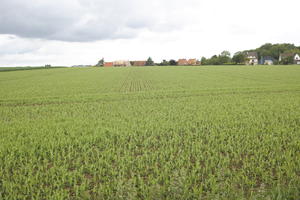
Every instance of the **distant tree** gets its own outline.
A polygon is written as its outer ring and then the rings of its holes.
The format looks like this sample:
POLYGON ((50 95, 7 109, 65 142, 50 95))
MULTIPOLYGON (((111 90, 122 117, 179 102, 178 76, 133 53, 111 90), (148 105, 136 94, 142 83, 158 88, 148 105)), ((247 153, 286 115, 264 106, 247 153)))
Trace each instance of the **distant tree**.
POLYGON ((246 50, 241 52, 237 52, 231 59, 230 51, 224 51, 220 53, 222 54, 212 56, 211 58, 207 58, 203 57, 201 59, 201 64, 204 65, 219 65, 228 64, 232 63, 239 64, 245 63, 248 59, 245 55, 246 52, 257 52, 258 54, 258 58, 259 60, 263 58, 264 57, 272 57, 273 59, 274 64, 292 64, 293 62, 292 58, 286 58, 280 62, 279 63, 279 58, 280 54, 285 53, 291 53, 295 54, 296 53, 300 54, 300 47, 298 47, 293 44, 286 43, 280 44, 275 44, 267 43, 256 49, 246 50))
POLYGON ((210 65, 221 65, 222 63, 220 61, 219 57, 216 55, 214 55, 214 57, 213 55, 209 61, 210 65))
POLYGON ((151 57, 149 57, 146 62, 146 66, 153 66, 154 64, 154 62, 151 57))
POLYGON ((169 64, 169 62, 165 60, 164 60, 158 65, 163 66, 168 66, 169 64))
POLYGON ((244 51, 245 52, 254 51, 258 53, 258 58, 260 59, 263 57, 269 56, 273 58, 274 59, 274 63, 278 63, 279 58, 280 54, 287 52, 292 52, 296 50, 298 50, 299 47, 297 47, 293 44, 286 43, 280 44, 275 44, 267 43, 258 48, 244 51))
POLYGON ((230 52, 225 50, 226 51, 221 52, 220 56, 223 57, 230 57, 231 56, 230 52))
POLYGON ((175 60, 171 59, 169 62, 169 65, 173 66, 177 65, 177 62, 175 60))
POLYGON ((96 65, 98 67, 100 67, 104 66, 104 58, 101 59, 101 61, 100 59, 96 65))
POLYGON ((232 58, 232 62, 234 62, 236 64, 244 64, 246 60, 246 58, 245 54, 241 52, 237 52, 237 54, 236 52, 232 58))
POLYGON ((299 54, 300 54, 300 50, 297 48, 293 49, 283 52, 286 53, 299 54))
POLYGON ((289 56, 284 58, 278 63, 285 65, 292 64, 294 63, 294 57, 293 56, 289 56))
POLYGON ((219 64, 223 65, 221 64, 227 64, 231 62, 231 57, 230 57, 231 55, 229 51, 225 51, 221 52, 222 53, 218 56, 218 60, 219 64))
POLYGON ((210 59, 207 59, 204 57, 201 58, 201 64, 204 65, 220 65, 227 64, 231 63, 231 59, 230 55, 231 55, 229 51, 224 51, 222 52, 220 53, 222 54, 212 56, 210 59))
POLYGON ((201 64, 203 65, 207 65, 207 59, 204 57, 202 57, 201 60, 201 64))

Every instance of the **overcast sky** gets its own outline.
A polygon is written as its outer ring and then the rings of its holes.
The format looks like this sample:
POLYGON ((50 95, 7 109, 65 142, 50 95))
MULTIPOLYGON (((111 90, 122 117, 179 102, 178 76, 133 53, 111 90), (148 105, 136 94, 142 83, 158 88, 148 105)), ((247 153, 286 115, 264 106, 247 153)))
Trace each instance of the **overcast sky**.
POLYGON ((209 57, 224 50, 228 50, 232 53, 241 50, 255 48, 265 43, 293 43, 300 46, 300 25, 299 16, 300 0, 253 0, 249 1, 239 0, 121 0, 0 0, 0 66, 24 66, 29 65, 34 66, 47 64, 58 65, 95 64, 103 57, 108 61, 119 59, 144 60, 151 56, 157 63, 164 59, 193 58, 209 57))

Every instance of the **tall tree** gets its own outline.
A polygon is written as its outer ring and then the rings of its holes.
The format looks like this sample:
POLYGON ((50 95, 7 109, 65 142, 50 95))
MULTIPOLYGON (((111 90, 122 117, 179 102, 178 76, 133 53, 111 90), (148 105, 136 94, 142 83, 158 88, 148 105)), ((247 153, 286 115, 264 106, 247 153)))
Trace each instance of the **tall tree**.
POLYGON ((146 62, 146 66, 153 66, 154 64, 154 62, 151 57, 149 57, 146 62))
POLYGON ((230 52, 225 50, 226 51, 221 52, 220 56, 225 57, 230 57, 231 56, 230 52))
POLYGON ((169 62, 165 60, 164 60, 158 65, 163 66, 168 66, 169 64, 169 62))
POLYGON ((201 64, 203 65, 207 65, 207 58, 203 57, 201 59, 201 64))
POLYGON ((104 58, 101 59, 101 61, 100 59, 96 65, 98 67, 100 67, 104 66, 104 58))
POLYGON ((244 64, 246 60, 246 58, 245 54, 241 52, 237 52, 237 54, 236 52, 232 58, 232 61, 236 64, 244 64))
POLYGON ((280 64, 287 65, 295 63, 294 62, 294 57, 293 56, 289 56, 284 58, 280 61, 280 64))
POLYGON ((219 63, 222 64, 227 64, 231 62, 231 56, 230 58, 231 55, 229 51, 225 51, 221 52, 221 53, 218 58, 219 59, 219 63))

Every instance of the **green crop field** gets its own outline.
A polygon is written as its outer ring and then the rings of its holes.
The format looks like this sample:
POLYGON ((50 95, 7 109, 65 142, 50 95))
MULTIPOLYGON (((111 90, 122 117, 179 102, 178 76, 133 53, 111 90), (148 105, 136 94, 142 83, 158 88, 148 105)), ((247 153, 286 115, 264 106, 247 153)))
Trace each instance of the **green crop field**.
POLYGON ((4 72, 0 72, 0 200, 43 199, 47 200, 72 199, 236 199, 300 199, 300 66, 202 66, 198 67, 142 67, 120 68, 67 68, 4 72))

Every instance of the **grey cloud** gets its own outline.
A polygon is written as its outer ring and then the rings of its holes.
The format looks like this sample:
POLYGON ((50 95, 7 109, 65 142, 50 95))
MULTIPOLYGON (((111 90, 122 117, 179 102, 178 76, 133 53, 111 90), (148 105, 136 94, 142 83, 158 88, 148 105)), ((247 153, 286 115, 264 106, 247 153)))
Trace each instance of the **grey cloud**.
MULTIPOLYGON (((164 31, 181 27, 173 24, 180 23, 173 20, 172 16, 166 15, 168 6, 162 6, 159 0, 150 1, 138 0, 53 0, 49 1, 21 0, 1 0, 0 5, 0 34, 10 34, 27 38, 36 38, 50 40, 73 41, 80 42, 102 40, 106 39, 127 38, 134 37, 138 34, 140 30, 145 28, 156 31, 164 31)), ((177 0, 168 2, 176 3, 177 0)))
POLYGON ((76 19, 76 16, 72 12, 67 14, 66 13, 64 8, 59 6, 56 7, 54 3, 38 3, 37 1, 7 0, 2 0, 0 4, 0 22, 1 26, 0 29, 0 33, 5 34, 12 34, 17 35, 22 37, 37 38, 46 38, 50 36, 60 30, 63 30, 68 24, 72 24, 76 19))

